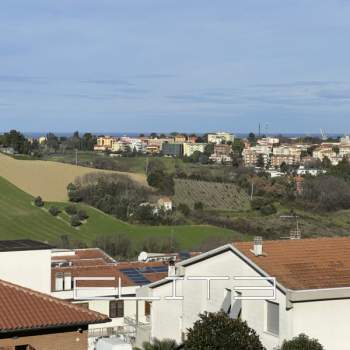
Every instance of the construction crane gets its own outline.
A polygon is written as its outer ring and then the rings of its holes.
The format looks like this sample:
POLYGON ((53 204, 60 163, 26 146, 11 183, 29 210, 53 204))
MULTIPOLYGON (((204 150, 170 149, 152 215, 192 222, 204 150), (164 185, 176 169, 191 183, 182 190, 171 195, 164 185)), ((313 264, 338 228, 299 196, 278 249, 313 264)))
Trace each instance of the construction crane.
POLYGON ((328 138, 323 129, 321 127, 320 131, 321 135, 321 139, 324 141, 326 141, 328 138))

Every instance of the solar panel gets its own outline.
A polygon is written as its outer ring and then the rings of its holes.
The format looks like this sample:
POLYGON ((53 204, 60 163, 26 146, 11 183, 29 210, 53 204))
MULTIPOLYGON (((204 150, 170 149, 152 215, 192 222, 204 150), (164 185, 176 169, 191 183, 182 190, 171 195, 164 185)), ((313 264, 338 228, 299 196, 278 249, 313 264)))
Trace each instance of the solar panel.
POLYGON ((122 272, 130 279, 135 283, 139 285, 142 285, 150 283, 150 281, 144 277, 140 271, 136 269, 121 269, 121 273, 122 272))

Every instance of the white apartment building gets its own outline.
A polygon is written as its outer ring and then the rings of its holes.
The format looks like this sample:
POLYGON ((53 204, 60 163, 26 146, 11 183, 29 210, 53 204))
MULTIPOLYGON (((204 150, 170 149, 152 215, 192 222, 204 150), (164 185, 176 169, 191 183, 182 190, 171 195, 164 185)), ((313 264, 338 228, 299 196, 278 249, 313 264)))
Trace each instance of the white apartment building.
POLYGON ((183 146, 183 155, 189 157, 195 152, 197 151, 203 153, 205 150, 206 145, 207 147, 207 143, 184 143, 183 146))
POLYGON ((259 139, 257 142, 259 145, 268 146, 272 147, 279 144, 280 141, 279 138, 270 137, 266 137, 266 138, 259 139))
POLYGON ((208 143, 212 143, 219 144, 223 142, 234 142, 234 138, 235 138, 234 134, 226 132, 218 132, 214 133, 209 133, 208 136, 208 143))
POLYGON ((242 155, 245 165, 246 166, 256 166, 259 155, 263 156, 265 166, 267 165, 270 160, 270 156, 272 152, 272 148, 269 146, 259 145, 255 145, 257 146, 246 148, 243 150, 242 155))
POLYGON ((181 342, 186 336, 187 331, 198 319, 200 313, 224 311, 232 318, 239 317, 256 331, 267 350, 274 350, 284 341, 304 333, 313 338, 317 338, 326 349, 337 350, 349 350, 350 334, 348 328, 348 317, 350 310, 350 238, 330 238, 270 241, 263 242, 258 238, 254 243, 246 242, 228 244, 203 254, 176 264, 170 276, 174 276, 175 282, 171 279, 165 279, 139 289, 137 295, 149 298, 159 298, 152 301, 151 312, 151 337, 161 339, 170 338, 181 342))

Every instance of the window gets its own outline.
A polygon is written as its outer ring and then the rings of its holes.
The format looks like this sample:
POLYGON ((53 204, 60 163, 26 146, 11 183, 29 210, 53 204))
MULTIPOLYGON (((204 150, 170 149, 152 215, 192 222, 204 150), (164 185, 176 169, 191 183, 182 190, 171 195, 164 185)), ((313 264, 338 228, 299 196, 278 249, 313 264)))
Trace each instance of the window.
POLYGON ((279 335, 279 304, 268 301, 267 302, 267 319, 266 330, 271 333, 277 335, 279 335))
POLYGON ((124 301, 122 300, 117 300, 115 301, 110 301, 109 312, 109 317, 112 318, 119 318, 124 317, 124 301))
POLYGON ((18 345, 20 346, 15 346, 15 350, 25 350, 30 349, 29 345, 18 345))
POLYGON ((56 273, 55 286, 55 290, 58 291, 62 291, 63 289, 63 273, 56 273))
POLYGON ((147 301, 145 303, 145 316, 150 316, 151 312, 151 303, 147 301))
POLYGON ((72 277, 71 273, 64 273, 64 290, 72 290, 72 277))

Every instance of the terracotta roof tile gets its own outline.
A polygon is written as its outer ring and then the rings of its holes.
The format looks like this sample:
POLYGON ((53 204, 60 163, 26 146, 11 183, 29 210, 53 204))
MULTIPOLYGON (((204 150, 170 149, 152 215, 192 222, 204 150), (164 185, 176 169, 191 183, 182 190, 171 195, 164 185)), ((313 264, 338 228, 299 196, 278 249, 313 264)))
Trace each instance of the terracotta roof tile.
POLYGON ((350 287, 350 238, 346 237, 335 237, 329 238, 291 240, 263 241, 263 256, 255 256, 251 251, 253 248, 253 243, 245 242, 234 243, 234 246, 269 275, 276 278, 279 283, 285 287, 294 290, 333 288, 350 287))
POLYGON ((55 327, 59 328, 69 326, 86 325, 91 324, 109 322, 109 317, 96 312, 88 310, 83 308, 47 295, 0 280, 0 332, 10 332, 22 330, 38 329, 42 329, 55 327))

